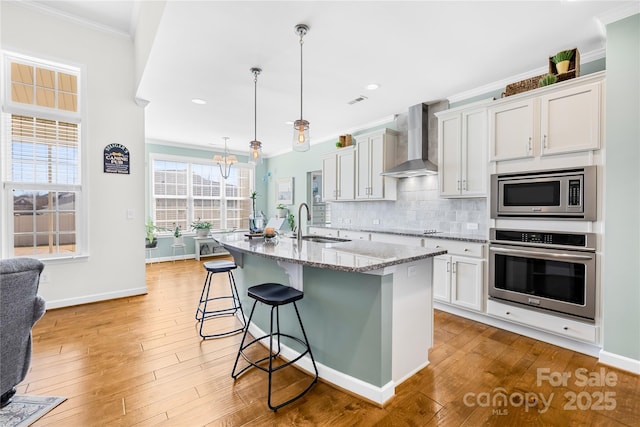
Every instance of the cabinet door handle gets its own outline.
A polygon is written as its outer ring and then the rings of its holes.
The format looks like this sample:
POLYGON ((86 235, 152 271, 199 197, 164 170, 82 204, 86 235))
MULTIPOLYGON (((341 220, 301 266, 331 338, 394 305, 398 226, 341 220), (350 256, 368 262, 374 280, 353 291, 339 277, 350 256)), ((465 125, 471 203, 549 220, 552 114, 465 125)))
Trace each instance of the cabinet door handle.
POLYGON ((457 190, 461 190, 461 181, 459 180, 457 180, 457 190))
POLYGON ((456 268, 457 262, 453 262, 452 265, 452 273, 455 274, 456 274, 456 268))
POLYGON ((463 180, 462 183, 462 188, 465 192, 467 189, 467 187, 466 180, 463 180))
POLYGON ((529 137, 528 142, 527 148, 527 152, 531 152, 532 150, 532 137, 529 137))
POLYGON ((543 147, 546 148, 547 148, 547 135, 543 135, 543 147))
POLYGON ((446 272, 450 272, 450 262, 447 262, 446 267, 446 272))

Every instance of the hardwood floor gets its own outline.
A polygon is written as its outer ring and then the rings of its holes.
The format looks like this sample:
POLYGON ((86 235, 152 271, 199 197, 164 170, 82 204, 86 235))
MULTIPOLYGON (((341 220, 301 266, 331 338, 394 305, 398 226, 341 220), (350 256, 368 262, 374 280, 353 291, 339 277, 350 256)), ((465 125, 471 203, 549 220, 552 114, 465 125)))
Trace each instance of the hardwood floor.
MULTIPOLYGON (((69 399, 37 422, 36 426, 123 426, 142 425, 193 426, 285 425, 352 426, 478 426, 482 425, 595 426, 640 426, 640 400, 639 377, 598 363, 594 358, 438 311, 435 315, 435 346, 430 352, 431 364, 398 387, 395 398, 383 409, 320 382, 302 399, 273 413, 266 406, 266 374, 253 370, 233 382, 230 374, 241 335, 203 341, 198 336, 194 315, 205 274, 200 262, 191 260, 147 265, 147 295, 47 311, 33 330, 34 345, 31 369, 26 379, 18 387, 18 393, 64 396, 69 399), (572 374, 565 384, 552 385, 563 374, 572 374), (609 384, 593 384, 604 373, 609 384), (591 386, 580 380, 586 375, 591 377, 591 386), (506 405, 500 406, 500 396, 508 398, 506 405)), ((296 370, 285 370, 275 386, 282 388, 280 395, 304 386, 307 377, 296 370)), ((209 326, 224 327, 223 323, 232 319, 217 319, 209 326)), ((215 286, 222 286, 224 274, 214 276, 215 286)))

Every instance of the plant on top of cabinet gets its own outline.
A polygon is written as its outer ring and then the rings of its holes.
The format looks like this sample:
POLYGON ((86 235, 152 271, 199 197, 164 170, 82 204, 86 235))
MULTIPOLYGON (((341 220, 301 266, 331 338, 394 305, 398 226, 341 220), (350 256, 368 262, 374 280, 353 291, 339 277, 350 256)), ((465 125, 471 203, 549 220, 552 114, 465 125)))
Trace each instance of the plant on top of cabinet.
POLYGON ((574 52, 573 50, 565 50, 557 53, 551 60, 556 64, 556 69, 558 72, 558 74, 563 74, 567 72, 570 64, 570 60, 573 58, 574 52))
POLYGON ((553 74, 547 74, 539 80, 539 87, 542 87, 547 86, 553 84, 557 82, 557 77, 553 74))

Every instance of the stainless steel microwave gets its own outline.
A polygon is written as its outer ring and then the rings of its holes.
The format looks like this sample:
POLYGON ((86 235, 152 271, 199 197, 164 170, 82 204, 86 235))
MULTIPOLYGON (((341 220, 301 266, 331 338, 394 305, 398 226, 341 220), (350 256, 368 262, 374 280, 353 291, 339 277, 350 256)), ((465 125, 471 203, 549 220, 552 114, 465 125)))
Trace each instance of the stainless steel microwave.
POLYGON ((586 166, 577 168, 528 172, 497 174, 491 175, 491 218, 534 218, 596 220, 596 166, 586 166))

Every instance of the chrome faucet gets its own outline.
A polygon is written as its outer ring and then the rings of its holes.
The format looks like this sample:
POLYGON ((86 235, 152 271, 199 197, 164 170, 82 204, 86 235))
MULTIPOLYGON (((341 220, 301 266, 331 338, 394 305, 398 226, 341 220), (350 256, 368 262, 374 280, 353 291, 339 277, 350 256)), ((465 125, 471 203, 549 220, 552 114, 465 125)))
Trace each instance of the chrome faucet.
POLYGON ((307 221, 311 221, 311 217, 309 209, 309 207, 306 202, 305 204, 304 202, 300 204, 298 212, 298 224, 297 237, 297 241, 298 247, 300 247, 302 242, 302 237, 301 220, 301 216, 302 206, 306 207, 307 215, 307 221))

